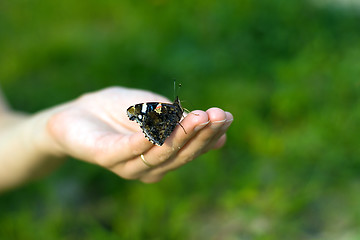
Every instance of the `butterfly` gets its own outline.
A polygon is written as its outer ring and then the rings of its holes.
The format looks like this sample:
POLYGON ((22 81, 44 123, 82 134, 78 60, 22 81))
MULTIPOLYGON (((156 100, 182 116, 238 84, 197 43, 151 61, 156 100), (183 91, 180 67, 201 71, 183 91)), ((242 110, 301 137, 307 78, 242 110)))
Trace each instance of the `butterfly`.
POLYGON ((153 102, 141 103, 130 106, 127 110, 127 115, 131 121, 136 121, 140 126, 147 139, 155 145, 162 146, 165 141, 167 137, 169 137, 174 130, 178 123, 182 127, 185 133, 187 133, 180 123, 184 110, 181 106, 180 101, 177 96, 175 100, 172 104, 168 103, 153 102))

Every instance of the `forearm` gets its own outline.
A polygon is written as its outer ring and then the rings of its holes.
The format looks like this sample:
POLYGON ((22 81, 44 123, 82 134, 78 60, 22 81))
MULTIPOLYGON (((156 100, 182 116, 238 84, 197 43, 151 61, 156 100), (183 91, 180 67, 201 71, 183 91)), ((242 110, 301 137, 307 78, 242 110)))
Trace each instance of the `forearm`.
POLYGON ((49 136, 46 129, 47 121, 50 112, 44 112, 31 116, 10 111, 5 111, 0 114, 0 192, 19 185, 31 179, 37 178, 51 171, 62 162, 64 158, 57 149, 56 145, 49 136))

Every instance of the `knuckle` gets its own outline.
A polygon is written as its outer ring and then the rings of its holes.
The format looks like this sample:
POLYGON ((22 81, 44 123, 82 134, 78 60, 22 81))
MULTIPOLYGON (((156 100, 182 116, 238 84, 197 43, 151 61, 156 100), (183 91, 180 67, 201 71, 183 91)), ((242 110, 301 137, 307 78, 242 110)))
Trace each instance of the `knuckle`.
POLYGON ((135 148, 131 149, 131 155, 134 156, 138 156, 142 154, 144 152, 142 148, 135 148))
POLYGON ((145 152, 154 145, 148 143, 150 142, 147 141, 143 142, 139 142, 139 140, 135 138, 127 137, 129 138, 124 139, 124 146, 136 146, 134 147, 130 147, 129 152, 130 155, 134 157, 135 156, 139 156, 145 152))
POLYGON ((185 164, 192 161, 196 158, 197 154, 194 152, 188 152, 184 153, 180 156, 178 157, 181 157, 183 159, 183 163, 185 164))
POLYGON ((162 154, 161 153, 158 157, 158 161, 161 163, 162 163, 168 160, 173 155, 174 151, 173 149, 167 149, 163 151, 162 154))

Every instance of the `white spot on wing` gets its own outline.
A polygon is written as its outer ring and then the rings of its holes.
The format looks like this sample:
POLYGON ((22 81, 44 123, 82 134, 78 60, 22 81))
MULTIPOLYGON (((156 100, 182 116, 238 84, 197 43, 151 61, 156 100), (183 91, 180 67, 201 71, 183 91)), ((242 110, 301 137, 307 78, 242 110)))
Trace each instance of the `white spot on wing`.
POLYGON ((145 114, 147 109, 147 104, 145 103, 143 103, 141 112, 145 114))

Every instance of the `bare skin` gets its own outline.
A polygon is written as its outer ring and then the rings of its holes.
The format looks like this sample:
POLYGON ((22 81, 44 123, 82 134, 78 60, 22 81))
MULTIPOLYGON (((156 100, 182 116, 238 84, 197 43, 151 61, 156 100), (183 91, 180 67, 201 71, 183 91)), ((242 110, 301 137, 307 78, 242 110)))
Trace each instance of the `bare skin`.
POLYGON ((154 145, 147 140, 136 123, 129 120, 126 114, 126 109, 131 105, 144 102, 172 102, 167 99, 154 93, 142 90, 114 87, 106 89, 84 95, 70 102, 43 111, 33 115, 20 114, 8 108, 4 99, 0 97, 0 191, 13 188, 54 170, 69 156, 103 167, 126 179, 137 179, 143 182, 150 183, 159 181, 167 172, 176 169, 209 150, 222 147, 227 139, 225 133, 233 120, 233 115, 218 108, 211 108, 206 111, 197 110, 185 117, 180 124, 186 129, 187 135, 179 125, 161 147, 154 145), (146 161, 154 167, 147 166, 141 158, 142 153, 146 161))

